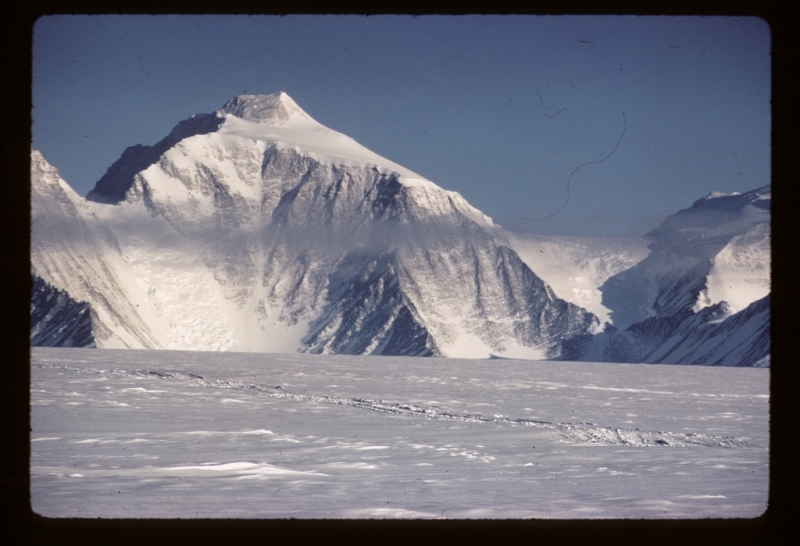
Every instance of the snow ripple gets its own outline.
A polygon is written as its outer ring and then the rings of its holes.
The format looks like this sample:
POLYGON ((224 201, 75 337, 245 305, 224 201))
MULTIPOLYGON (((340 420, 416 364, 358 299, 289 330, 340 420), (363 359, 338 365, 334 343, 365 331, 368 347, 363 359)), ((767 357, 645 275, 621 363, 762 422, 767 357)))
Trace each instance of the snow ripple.
POLYGON ((500 415, 488 417, 478 414, 447 412, 436 406, 422 406, 358 398, 348 398, 292 393, 279 386, 260 385, 238 381, 208 379, 196 374, 162 370, 132 370, 115 369, 107 370, 66 366, 33 364, 33 367, 65 370, 106 376, 143 378, 159 380, 172 380, 204 387, 229 389, 276 398, 284 398, 321 403, 341 405, 365 410, 404 416, 422 417, 430 419, 511 426, 522 426, 557 431, 566 441, 602 445, 621 445, 643 447, 678 447, 695 446, 733 448, 743 448, 754 447, 746 441, 727 436, 718 437, 697 433, 654 431, 601 426, 594 423, 560 423, 520 418, 516 419, 500 415))

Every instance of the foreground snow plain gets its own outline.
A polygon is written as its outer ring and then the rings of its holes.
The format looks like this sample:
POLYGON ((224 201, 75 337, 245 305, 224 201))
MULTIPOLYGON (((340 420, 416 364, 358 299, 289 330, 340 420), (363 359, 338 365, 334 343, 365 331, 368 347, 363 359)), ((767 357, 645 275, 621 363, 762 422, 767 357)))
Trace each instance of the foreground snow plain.
POLYGON ((748 518, 760 516, 766 508, 769 484, 769 370, 752 368, 363 356, 46 348, 31 347, 31 500, 33 511, 46 517, 165 518, 748 518))

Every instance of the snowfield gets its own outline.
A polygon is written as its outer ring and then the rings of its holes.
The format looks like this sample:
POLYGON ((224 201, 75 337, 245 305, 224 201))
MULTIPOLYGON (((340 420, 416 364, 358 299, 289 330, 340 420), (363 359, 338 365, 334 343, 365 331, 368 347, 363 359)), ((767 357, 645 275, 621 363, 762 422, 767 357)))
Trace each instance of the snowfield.
POLYGON ((264 354, 31 347, 31 500, 33 511, 46 517, 130 518, 753 518, 766 511, 769 483, 769 369, 693 366, 295 354, 264 354))

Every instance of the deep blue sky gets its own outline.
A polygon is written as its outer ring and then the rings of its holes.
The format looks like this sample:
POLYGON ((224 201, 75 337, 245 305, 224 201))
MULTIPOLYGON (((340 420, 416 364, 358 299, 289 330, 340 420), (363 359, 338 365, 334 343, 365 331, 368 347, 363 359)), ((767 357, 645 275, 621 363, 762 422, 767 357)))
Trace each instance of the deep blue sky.
POLYGON ((641 236, 670 214, 712 191, 744 192, 770 183, 770 27, 761 19, 744 17, 484 16, 58 16, 39 19, 33 31, 33 143, 80 194, 85 195, 128 145, 157 143, 180 121, 196 113, 213 112, 235 95, 286 92, 315 119, 447 189, 454 190, 505 227, 545 234, 641 236))

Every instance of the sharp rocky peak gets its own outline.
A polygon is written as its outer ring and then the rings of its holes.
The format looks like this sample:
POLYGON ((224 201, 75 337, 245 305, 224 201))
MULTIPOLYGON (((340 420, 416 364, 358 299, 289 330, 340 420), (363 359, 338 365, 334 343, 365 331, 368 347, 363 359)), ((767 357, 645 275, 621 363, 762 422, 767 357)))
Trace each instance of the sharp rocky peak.
POLYGON ((290 121, 313 121, 311 117, 301 109, 287 93, 282 91, 277 93, 266 95, 238 95, 227 102, 220 111, 245 120, 265 124, 282 125, 290 121))

